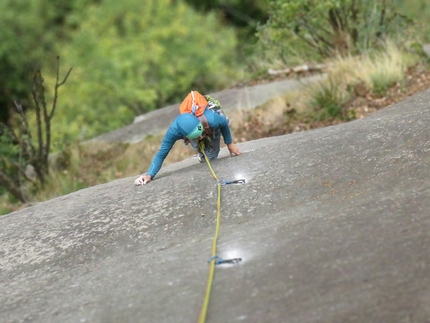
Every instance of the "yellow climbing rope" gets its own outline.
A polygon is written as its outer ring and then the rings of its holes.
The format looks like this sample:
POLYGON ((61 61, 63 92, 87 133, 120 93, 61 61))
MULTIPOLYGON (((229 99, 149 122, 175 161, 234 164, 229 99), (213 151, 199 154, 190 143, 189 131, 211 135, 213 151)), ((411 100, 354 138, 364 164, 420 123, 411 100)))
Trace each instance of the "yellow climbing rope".
POLYGON ((213 280, 214 275, 216 251, 217 247, 217 242, 219 233, 220 225, 221 211, 220 213, 221 205, 221 183, 218 179, 214 171, 211 166, 208 158, 206 155, 204 148, 204 143, 200 141, 200 150, 203 154, 211 172, 213 176, 217 182, 217 214, 216 229, 214 238, 212 244, 212 253, 210 263, 209 275, 207 285, 203 306, 202 306, 199 318, 198 323, 204 323, 206 319, 207 312, 210 296, 213 280))

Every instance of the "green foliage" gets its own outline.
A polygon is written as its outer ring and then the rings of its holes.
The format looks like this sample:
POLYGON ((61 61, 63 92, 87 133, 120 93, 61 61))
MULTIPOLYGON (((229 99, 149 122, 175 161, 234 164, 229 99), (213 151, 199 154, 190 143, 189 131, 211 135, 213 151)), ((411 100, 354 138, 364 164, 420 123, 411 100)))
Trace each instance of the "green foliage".
POLYGON ((396 7, 403 14, 407 16, 411 19, 421 22, 428 22, 428 19, 430 19, 430 4, 428 0, 411 0, 407 1, 401 0, 394 0, 393 2, 396 7))
POLYGON ((227 22, 230 25, 235 26, 239 37, 239 41, 243 47, 255 42, 255 31, 258 23, 263 23, 267 21, 268 17, 268 5, 266 0, 185 0, 185 2, 190 4, 203 13, 210 11, 216 12, 223 17, 223 21, 227 22))
POLYGON ((11 204, 10 196, 8 196, 4 190, 0 186, 0 216, 13 212, 13 208, 11 204))
POLYGON ((0 4, 0 79, 0 122, 9 123, 9 118, 14 108, 13 101, 29 100, 31 91, 31 73, 36 69, 43 68, 46 72, 48 68, 56 69, 49 64, 56 55, 55 48, 65 36, 67 30, 62 28, 65 15, 69 12, 71 2, 67 1, 34 0, 30 1, 24 0, 2 0, 0 4), (43 66, 45 62, 49 62, 48 66, 43 66))
POLYGON ((332 56, 339 53, 344 54, 352 54, 363 53, 382 44, 388 38, 397 38, 406 34, 409 21, 406 17, 400 15, 392 0, 270 0, 270 18, 267 24, 259 28, 260 47, 273 52, 271 59, 277 58, 287 65, 294 64, 298 59, 305 60, 314 60, 332 56))
POLYGON ((30 73, 43 67, 46 79, 50 81, 54 76, 55 67, 48 62, 59 53, 67 65, 77 68, 67 94, 62 93, 57 121, 55 125, 54 145, 90 137, 131 123, 135 115, 181 100, 184 94, 192 88, 205 92, 226 87, 233 84, 241 75, 241 68, 237 58, 237 38, 234 30, 223 26, 216 11, 197 13, 181 1, 157 0, 126 0, 121 2, 109 0, 77 0, 65 1, 35 0, 30 2, 22 0, 5 0, 0 3, 0 60, 1 73, 0 78, 0 120, 8 123, 14 100, 29 100, 31 90, 30 73))
POLYGON ((0 156, 4 157, 13 158, 15 159, 17 155, 18 157, 19 152, 19 148, 15 142, 14 143, 14 138, 9 128, 3 125, 1 126, 0 127, 0 156))
POLYGON ((396 6, 402 14, 406 15, 410 19, 415 21, 414 35, 416 35, 422 42, 426 43, 430 42, 430 29, 428 23, 430 19, 430 2, 427 0, 411 0, 407 1, 401 0, 393 0, 396 6))
POLYGON ((204 93, 232 85, 240 76, 240 67, 235 54, 236 38, 233 30, 222 27, 214 14, 203 16, 180 2, 172 6, 168 0, 127 0, 119 2, 114 0, 106 0, 98 4, 87 6, 85 15, 69 15, 69 23, 80 26, 73 32, 70 42, 61 48, 62 56, 74 70, 74 76, 68 84, 68 91, 61 94, 62 111, 58 111, 58 119, 55 126, 56 141, 82 139, 115 129, 130 123, 136 115, 173 103, 180 102, 188 91, 194 88, 204 93))
MULTIPOLYGON (((12 178, 16 177, 16 167, 13 165, 19 165, 20 161, 20 149, 12 132, 10 128, 3 124, 0 124, 0 173, 7 177, 12 178)), ((5 189, 1 184, 3 180, 0 180, 0 187, 3 187, 5 189)))

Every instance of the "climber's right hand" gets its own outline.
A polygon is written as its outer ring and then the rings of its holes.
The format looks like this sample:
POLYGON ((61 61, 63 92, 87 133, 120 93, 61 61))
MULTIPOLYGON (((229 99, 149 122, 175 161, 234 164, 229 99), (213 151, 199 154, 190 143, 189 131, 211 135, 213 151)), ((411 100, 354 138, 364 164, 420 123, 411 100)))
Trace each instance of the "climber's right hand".
POLYGON ((151 176, 147 174, 144 174, 140 176, 135 180, 135 185, 137 186, 147 184, 150 180, 151 182, 152 177, 151 176))

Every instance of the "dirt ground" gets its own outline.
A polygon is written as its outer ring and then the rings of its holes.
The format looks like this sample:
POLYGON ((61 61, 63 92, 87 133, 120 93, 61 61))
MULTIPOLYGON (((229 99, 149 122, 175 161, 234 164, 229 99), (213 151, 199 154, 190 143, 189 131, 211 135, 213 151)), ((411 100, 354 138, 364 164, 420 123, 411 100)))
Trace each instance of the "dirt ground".
POLYGON ((343 108, 346 113, 355 117, 343 120, 338 118, 327 119, 322 121, 315 120, 315 116, 309 115, 307 116, 298 114, 295 110, 287 111, 283 119, 275 123, 265 123, 259 115, 253 111, 249 111, 245 117, 247 120, 241 127, 235 130, 235 135, 241 142, 302 131, 321 128, 363 118, 381 109, 404 100, 409 97, 426 89, 430 88, 430 71, 423 66, 416 66, 408 69, 406 79, 401 83, 396 83, 381 96, 373 93, 364 87, 359 85, 354 88, 352 92, 352 97, 343 108))

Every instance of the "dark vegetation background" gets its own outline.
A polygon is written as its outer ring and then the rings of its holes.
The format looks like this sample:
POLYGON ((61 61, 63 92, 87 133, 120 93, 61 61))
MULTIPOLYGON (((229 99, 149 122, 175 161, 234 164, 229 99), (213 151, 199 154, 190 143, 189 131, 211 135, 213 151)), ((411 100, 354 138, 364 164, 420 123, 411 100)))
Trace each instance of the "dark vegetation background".
MULTIPOLYGON (((265 124, 260 111, 252 115, 242 115, 243 123, 236 126, 235 134, 245 140, 303 130, 350 120, 426 87, 428 62, 422 50, 422 45, 430 42, 430 31, 426 23, 430 17, 430 5, 424 0, 321 0, 125 0, 121 1, 109 0, 5 0, 0 3, 0 134, 0 213, 7 213, 22 206, 136 172, 138 166, 119 161, 112 165, 115 156, 122 152, 132 161, 135 157, 128 146, 107 147, 103 153, 91 154, 79 146, 80 142, 131 123, 135 116, 180 101, 191 88, 205 93, 217 91, 242 84, 292 76, 286 73, 268 74, 268 69, 277 71, 305 64, 355 64, 351 57, 363 57, 383 61, 382 53, 401 56, 398 61, 392 59, 386 70, 366 81, 365 77, 352 78, 344 93, 339 93, 333 76, 330 85, 308 94, 313 110, 302 115, 295 109, 282 110, 283 122, 265 124), (394 78, 388 74, 397 63, 401 65, 401 75, 394 78), (55 167, 48 162, 48 154, 57 154, 55 167)), ((145 148, 140 147, 136 150, 152 158, 158 138, 148 138, 145 148)))

